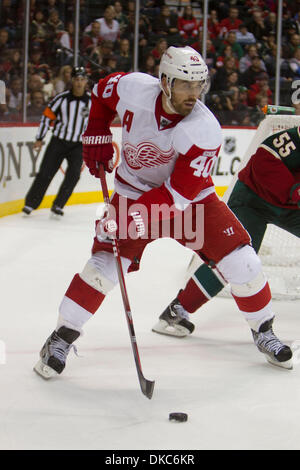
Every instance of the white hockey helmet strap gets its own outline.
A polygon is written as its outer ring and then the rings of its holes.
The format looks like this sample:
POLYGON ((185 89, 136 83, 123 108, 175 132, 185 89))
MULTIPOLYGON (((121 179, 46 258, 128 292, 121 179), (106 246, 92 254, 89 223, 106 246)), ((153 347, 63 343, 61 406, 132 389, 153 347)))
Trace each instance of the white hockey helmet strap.
POLYGON ((209 82, 208 77, 208 68, 200 54, 189 46, 183 47, 177 47, 171 46, 166 50, 161 59, 159 69, 159 80, 161 89, 165 92, 162 85, 162 77, 166 75, 167 83, 168 95, 166 94, 169 99, 171 98, 171 89, 173 81, 177 78, 178 79, 188 81, 198 81, 203 82, 203 92, 205 92, 208 87, 209 82))

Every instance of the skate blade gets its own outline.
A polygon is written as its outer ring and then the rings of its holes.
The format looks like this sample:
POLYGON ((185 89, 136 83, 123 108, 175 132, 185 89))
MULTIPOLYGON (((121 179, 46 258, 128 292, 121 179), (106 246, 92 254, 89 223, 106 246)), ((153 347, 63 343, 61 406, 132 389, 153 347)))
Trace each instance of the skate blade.
POLYGON ((56 214, 52 212, 50 212, 50 217, 49 215, 50 220, 57 220, 55 221, 62 220, 63 218, 63 216, 58 214, 56 214))
POLYGON ((55 370, 43 363, 41 359, 40 359, 34 367, 33 370, 44 379, 47 380, 48 380, 58 375, 58 374, 55 370))
POLYGON ((153 326, 152 331, 159 334, 167 335, 175 337, 184 337, 189 335, 190 331, 186 328, 180 325, 177 325, 171 326, 164 320, 160 320, 157 324, 153 326))
POLYGON ((273 365, 277 367, 283 368, 285 369, 292 370, 293 368, 293 363, 292 358, 289 360, 282 362, 276 361, 276 360, 271 358, 267 355, 265 353, 265 356, 268 362, 273 365))

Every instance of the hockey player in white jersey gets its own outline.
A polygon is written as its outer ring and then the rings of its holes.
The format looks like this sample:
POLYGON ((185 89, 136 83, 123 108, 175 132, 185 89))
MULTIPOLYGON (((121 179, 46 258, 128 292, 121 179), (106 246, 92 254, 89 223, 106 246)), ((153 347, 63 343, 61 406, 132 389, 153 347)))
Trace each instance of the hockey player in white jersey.
MULTIPOLYGON (((221 143, 221 129, 215 117, 199 99, 206 89, 208 82, 208 69, 200 54, 189 47, 180 48, 169 47, 161 59, 158 79, 142 73, 115 73, 99 81, 92 91, 92 104, 87 128, 83 135, 83 150, 84 160, 91 174, 98 178, 101 163, 108 172, 112 170, 113 150, 110 124, 117 113, 120 119, 122 127, 121 163, 115 173, 115 191, 111 201, 111 210, 98 221, 91 256, 82 271, 74 276, 61 302, 56 328, 43 346, 35 371, 46 379, 63 372, 67 356, 75 340, 79 337, 85 324, 99 308, 105 297, 118 281, 109 230, 112 220, 117 228, 115 234, 119 240, 119 246, 124 272, 137 269, 144 249, 153 239, 163 236, 172 237, 184 246, 190 247, 208 263, 217 265, 219 270, 231 285, 235 301, 253 330, 263 333, 265 323, 274 318, 269 286, 262 272, 260 261, 250 244, 249 236, 232 212, 216 195, 210 172, 217 158, 221 143), (195 229, 193 240, 185 229, 190 223, 195 229), (164 210, 153 211, 154 206, 164 210), (166 235, 166 225, 170 229, 166 235)), ((273 358, 277 364, 290 368, 292 353, 290 348, 280 343, 273 358)), ((178 313, 177 323, 188 329, 191 324, 178 313)))

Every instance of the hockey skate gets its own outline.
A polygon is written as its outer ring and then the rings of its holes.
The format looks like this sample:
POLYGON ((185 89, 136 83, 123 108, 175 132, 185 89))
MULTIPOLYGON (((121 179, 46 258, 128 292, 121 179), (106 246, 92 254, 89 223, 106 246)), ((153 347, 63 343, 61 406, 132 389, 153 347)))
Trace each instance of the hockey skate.
POLYGON ((22 210, 23 214, 23 216, 29 216, 33 210, 33 208, 29 206, 27 206, 25 205, 22 210))
POLYGON ((77 352, 76 347, 72 343, 80 336, 79 332, 63 326, 57 331, 54 331, 46 341, 40 352, 40 359, 34 367, 34 371, 45 379, 49 379, 59 374, 64 370, 67 356, 71 349, 74 348, 76 354, 77 352))
POLYGON ((293 369, 292 356, 292 350, 286 345, 285 345, 277 338, 272 329, 273 319, 271 319, 263 323, 260 327, 258 332, 252 329, 252 334, 256 345, 260 352, 261 352, 265 355, 268 362, 274 365, 284 368, 289 369, 293 369))
POLYGON ((152 331, 158 333, 173 336, 180 337, 184 337, 193 332, 195 327, 193 323, 189 321, 189 314, 183 307, 176 297, 168 306, 164 311, 159 317, 159 321, 152 329, 152 331))
POLYGON ((55 205, 54 204, 51 208, 51 213, 55 215, 56 216, 63 216, 64 214, 63 209, 55 205))

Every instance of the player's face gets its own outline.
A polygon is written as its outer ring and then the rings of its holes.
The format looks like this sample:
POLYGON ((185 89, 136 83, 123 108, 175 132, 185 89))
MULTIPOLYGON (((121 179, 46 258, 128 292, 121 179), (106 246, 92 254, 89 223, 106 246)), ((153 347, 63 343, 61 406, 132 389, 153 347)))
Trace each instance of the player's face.
POLYGON ((171 102, 175 110, 180 114, 184 116, 188 115, 193 109, 197 100, 200 96, 203 88, 203 83, 199 81, 194 82, 175 79, 173 83, 172 89, 171 102))

